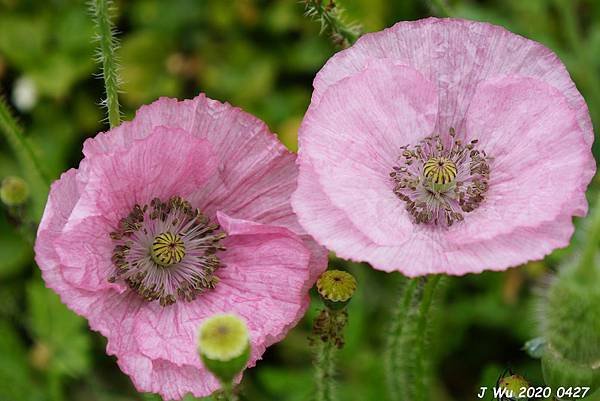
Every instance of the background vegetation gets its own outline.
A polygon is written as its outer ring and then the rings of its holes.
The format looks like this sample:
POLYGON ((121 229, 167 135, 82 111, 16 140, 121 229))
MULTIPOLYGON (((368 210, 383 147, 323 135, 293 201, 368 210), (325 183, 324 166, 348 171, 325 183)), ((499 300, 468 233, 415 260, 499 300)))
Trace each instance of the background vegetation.
MULTIPOLYGON (((319 24, 303 16, 304 6, 294 0, 170 0, 117 0, 115 18, 122 46, 118 51, 121 67, 122 88, 121 101, 125 119, 131 119, 136 108, 161 96, 189 98, 202 91, 210 97, 232 103, 263 119, 290 149, 297 149, 296 132, 310 99, 312 77, 337 49, 327 35, 319 35, 319 24)), ((108 127, 98 101, 104 96, 102 80, 93 77, 100 70, 94 60, 94 24, 90 13, 83 1, 0 0, 0 90, 17 114, 28 141, 51 179, 80 162, 82 141, 108 127)), ((0 205, 0 401, 96 401, 155 400, 154 396, 137 394, 128 379, 105 353, 105 339, 88 329, 86 321, 66 309, 55 294, 45 288, 34 262, 28 226, 34 224, 0 205)), ((446 286, 446 304, 438 307, 440 335, 430 347, 436 358, 435 401, 474 399, 479 385, 491 386, 508 366, 535 384, 542 384, 540 363, 521 350, 525 341, 537 336, 537 290, 557 268, 573 257, 573 245, 537 262, 499 273, 487 273, 451 279, 446 286)), ((545 44, 560 55, 589 104, 596 128, 600 123, 600 2, 593 0, 451 0, 447 7, 453 16, 492 22, 545 44)), ((389 314, 396 294, 399 275, 374 271, 365 265, 350 264, 332 257, 332 266, 350 270, 359 280, 359 289, 349 308, 350 320, 339 370, 341 400, 385 400, 381 347, 389 314)), ((312 392, 311 354, 306 342, 319 302, 315 297, 309 313, 283 342, 269 349, 257 367, 246 372, 243 387, 243 400, 308 401, 312 392)), ((346 10, 346 20, 359 22, 365 31, 376 31, 400 21, 447 12, 423 0, 337 0, 346 10)), ((0 136, 0 178, 11 175, 26 176, 32 192, 27 215, 40 217, 48 189, 23 173, 8 143, 0 136)), ((586 233, 580 230, 572 242, 582 241, 586 233)))

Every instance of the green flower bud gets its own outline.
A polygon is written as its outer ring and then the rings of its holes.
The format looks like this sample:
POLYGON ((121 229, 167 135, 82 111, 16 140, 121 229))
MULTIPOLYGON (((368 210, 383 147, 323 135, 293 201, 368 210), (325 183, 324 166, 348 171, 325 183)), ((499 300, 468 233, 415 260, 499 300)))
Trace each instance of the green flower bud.
POLYGON ((2 180, 0 188, 0 198, 5 205, 10 206, 18 206, 23 204, 28 199, 29 195, 29 189, 27 183, 22 179, 18 177, 12 176, 8 176, 2 180))
POLYGON ((546 296, 543 320, 546 343, 542 357, 542 366, 545 381, 547 385, 557 388, 561 386, 565 387, 582 386, 591 387, 590 393, 600 387, 600 307, 600 270, 592 268, 589 274, 582 276, 579 270, 574 266, 563 269, 551 285, 546 296))
POLYGON ((319 277, 316 284, 318 292, 326 305, 327 306, 333 309, 339 309, 344 307, 349 302, 357 287, 357 281, 350 273, 338 270, 328 270, 319 277))
POLYGON ((218 314, 207 319, 200 325, 198 341, 198 352, 206 368, 224 383, 230 383, 236 375, 240 373, 246 366, 250 355, 250 346, 248 330, 243 320, 237 316, 232 314, 218 314))

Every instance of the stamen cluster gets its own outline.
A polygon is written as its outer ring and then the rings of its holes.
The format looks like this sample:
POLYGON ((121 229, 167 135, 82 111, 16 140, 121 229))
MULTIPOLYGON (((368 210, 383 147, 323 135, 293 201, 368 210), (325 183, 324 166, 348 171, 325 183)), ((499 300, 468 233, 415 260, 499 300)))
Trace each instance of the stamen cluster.
POLYGON ((112 258, 115 269, 114 275, 109 278, 110 282, 123 281, 133 290, 148 301, 158 300, 162 306, 172 305, 178 299, 189 301, 195 299, 198 294, 215 287, 219 279, 213 274, 222 265, 216 253, 226 249, 219 243, 227 235, 217 232, 219 225, 211 222, 209 218, 191 206, 189 202, 180 197, 175 196, 164 202, 157 198, 153 199, 149 205, 135 205, 128 216, 120 220, 118 228, 109 234, 115 243, 112 258))
POLYGON ((416 146, 403 145, 398 165, 394 166, 390 175, 394 185, 394 193, 406 203, 406 208, 416 224, 429 224, 449 226, 464 219, 464 214, 477 209, 484 200, 488 187, 490 171, 489 159, 484 150, 477 149, 478 140, 474 139, 465 145, 456 135, 454 129, 450 129, 449 134, 444 138, 439 135, 425 137, 416 146))

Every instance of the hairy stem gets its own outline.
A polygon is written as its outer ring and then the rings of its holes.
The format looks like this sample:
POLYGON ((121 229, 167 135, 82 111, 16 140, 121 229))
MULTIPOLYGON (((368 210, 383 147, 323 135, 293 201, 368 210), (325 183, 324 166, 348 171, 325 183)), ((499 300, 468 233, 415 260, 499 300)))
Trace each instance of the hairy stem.
POLYGON ((419 309, 419 314, 417 322, 417 343, 414 350, 415 354, 414 389, 414 401, 424 401, 428 399, 428 380, 426 368, 427 361, 426 360, 425 349, 427 345, 428 331, 428 325, 431 320, 430 312, 441 275, 435 275, 428 278, 424 288, 423 295, 419 309))
POLYGON ((41 162, 36 155, 24 135, 24 132, 14 118, 6 102, 0 97, 0 129, 11 147, 33 190, 32 193, 34 197, 35 205, 34 211, 36 215, 36 219, 40 218, 50 181, 45 173, 41 162))
POLYGON ((98 58, 102 66, 102 75, 104 80, 106 97, 105 102, 108 114, 108 120, 111 128, 117 127, 120 123, 120 113, 118 97, 118 88, 119 84, 118 71, 118 67, 115 53, 118 46, 117 40, 114 34, 114 28, 110 19, 110 0, 93 0, 91 4, 95 22, 96 23, 99 45, 98 58))
POLYGON ((390 326, 388 330, 388 334, 386 340, 386 349, 384 355, 386 378, 389 394, 393 395, 391 399, 397 399, 393 397, 399 395, 403 388, 402 377, 396 373, 402 368, 398 364, 400 357, 398 354, 399 349, 398 344, 400 340, 408 312, 410 304, 418 284, 418 280, 407 280, 402 286, 399 296, 399 301, 390 321, 390 326))
POLYGON ((316 393, 316 401, 332 401, 336 399, 334 393, 335 356, 336 351, 335 346, 332 342, 328 341, 325 342, 319 341, 316 351, 315 371, 316 393))
POLYGON ((386 356, 386 372, 391 401, 424 401, 428 399, 429 367, 430 363, 426 349, 430 335, 432 317, 431 308, 441 291, 437 291, 441 276, 435 275, 409 280, 404 286, 402 295, 391 323, 391 329, 388 334, 386 356))
POLYGON ((346 48, 352 45, 358 38, 361 34, 361 27, 356 24, 349 24, 345 22, 342 16, 343 12, 336 4, 334 0, 305 0, 305 15, 319 21, 321 25, 321 32, 327 31, 332 38, 335 44, 342 48, 346 48))

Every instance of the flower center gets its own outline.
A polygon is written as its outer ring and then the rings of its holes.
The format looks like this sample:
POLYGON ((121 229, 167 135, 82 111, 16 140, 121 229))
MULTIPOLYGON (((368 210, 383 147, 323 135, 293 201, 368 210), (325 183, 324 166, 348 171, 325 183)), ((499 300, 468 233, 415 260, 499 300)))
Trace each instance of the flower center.
POLYGON ((219 278, 213 273, 222 266, 216 252, 226 250, 220 243, 226 235, 218 231, 219 225, 213 223, 197 209, 193 209, 189 202, 179 197, 172 197, 166 203, 155 197, 149 205, 136 205, 128 216, 120 220, 118 227, 110 236, 115 244, 112 259, 115 269, 114 274, 107 279, 111 282, 122 281, 147 301, 158 300, 162 306, 170 305, 179 300, 191 301, 199 294, 215 287, 219 278))
POLYGON ((456 166, 454 162, 444 157, 431 157, 423 164, 423 174, 432 184, 441 185, 451 184, 455 179, 457 174, 456 166))
POLYGON ((151 249, 151 255, 154 262, 163 267, 167 267, 177 263, 180 263, 185 255, 185 246, 180 236, 173 234, 170 232, 165 232, 155 236, 151 249))
POLYGON ((450 129, 449 134, 443 137, 439 135, 426 137, 414 146, 404 146, 397 166, 394 166, 390 175, 396 196, 406 203, 406 209, 416 224, 451 225, 464 219, 464 213, 468 213, 478 208, 484 200, 487 191, 490 171, 489 163, 490 159, 484 151, 477 149, 478 140, 473 140, 465 145, 457 138, 454 130, 450 129))

